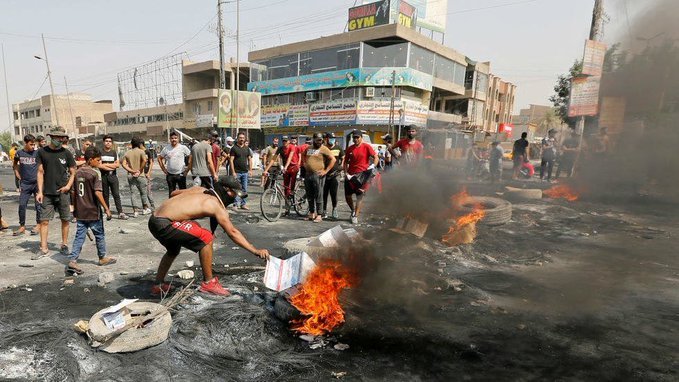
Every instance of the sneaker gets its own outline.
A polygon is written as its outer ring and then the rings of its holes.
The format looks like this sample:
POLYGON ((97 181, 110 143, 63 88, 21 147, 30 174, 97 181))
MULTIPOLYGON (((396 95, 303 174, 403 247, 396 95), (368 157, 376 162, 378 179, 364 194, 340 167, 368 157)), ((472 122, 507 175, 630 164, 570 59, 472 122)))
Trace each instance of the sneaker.
POLYGON ((104 257, 99 259, 98 264, 100 266, 105 266, 114 264, 118 261, 116 260, 118 259, 109 257, 104 257))
POLYGON ((218 277, 213 277, 210 281, 206 282, 202 282, 199 288, 200 292, 218 295, 223 296, 228 296, 231 294, 229 290, 225 289, 219 282, 218 277))
POLYGON ((68 256, 70 253, 67 245, 62 245, 60 248, 60 254, 65 255, 63 256, 68 256))
POLYGON ((334 219, 338 219, 339 217, 338 212, 334 209, 333 208, 331 215, 332 218, 334 219))
POLYGON ((356 213, 352 213, 351 216, 351 223, 354 224, 358 224, 358 219, 356 215, 354 214, 356 213))
POLYGON ((118 216, 119 219, 122 220, 128 220, 128 216, 124 213, 121 212, 118 216))
POLYGON ((50 255, 48 250, 43 251, 42 249, 39 249, 39 251, 31 257, 31 260, 38 260, 42 258, 47 257, 50 255))
POLYGON ((163 283, 161 284, 156 284, 152 286, 150 291, 151 295, 156 296, 163 294, 167 294, 172 290, 175 288, 170 284, 168 283, 163 283))
POLYGON ((149 208, 145 208, 147 209, 142 210, 141 215, 148 215, 152 213, 152 210, 149 208))
POLYGON ((324 219, 328 219, 329 216, 327 212, 325 212, 320 216, 324 219))

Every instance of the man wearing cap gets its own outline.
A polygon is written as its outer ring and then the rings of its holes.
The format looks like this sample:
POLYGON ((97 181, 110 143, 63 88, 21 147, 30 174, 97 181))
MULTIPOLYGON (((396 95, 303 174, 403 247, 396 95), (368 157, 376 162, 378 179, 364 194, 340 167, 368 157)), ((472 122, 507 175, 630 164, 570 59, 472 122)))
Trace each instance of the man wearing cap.
POLYGON ((339 178, 342 171, 342 165, 344 158, 344 151, 341 146, 337 144, 335 135, 330 132, 325 134, 325 144, 328 148, 335 159, 335 163, 331 170, 326 174, 323 192, 323 208, 325 212, 323 218, 327 218, 328 208, 328 196, 330 196, 332 205, 332 211, 331 216, 334 220, 339 218, 336 208, 337 206, 337 197, 339 186, 339 178))
POLYGON ((170 132, 170 144, 164 147, 160 154, 158 156, 158 163, 162 170, 166 176, 166 181, 168 185, 168 192, 170 196, 175 189, 186 189, 186 176, 188 172, 188 168, 184 159, 190 157, 190 150, 184 145, 179 143, 179 134, 175 131, 170 132))
POLYGON ((241 191, 241 185, 234 177, 225 176, 215 183, 214 189, 208 189, 201 187, 195 187, 185 190, 176 190, 171 194, 171 198, 162 203, 149 219, 148 226, 151 234, 167 249, 158 267, 155 284, 151 287, 151 293, 155 295, 161 295, 170 291, 170 284, 165 282, 165 278, 173 262, 179 253, 182 247, 198 253, 204 279, 199 288, 200 292, 226 296, 231 293, 221 285, 218 279, 212 275, 212 267, 214 232, 219 225, 235 243, 258 257, 265 259, 269 258, 269 252, 265 249, 256 249, 230 221, 226 206, 234 202, 236 197, 247 197, 241 191), (210 218, 210 230, 201 227, 196 220, 205 218, 210 218))
POLYGON ((329 148, 323 144, 323 134, 319 132, 313 134, 312 144, 307 147, 306 151, 302 152, 302 161, 306 170, 305 183, 306 194, 309 205, 309 220, 316 222, 321 222, 324 214, 324 207, 322 199, 326 174, 334 167, 336 160, 329 148))
POLYGON ((262 178, 261 183, 264 189, 268 188, 269 185, 266 182, 267 178, 273 173, 279 171, 281 165, 280 156, 278 152, 279 146, 279 138, 275 136, 272 140, 272 144, 268 146, 261 151, 262 162, 265 171, 262 174, 262 178))
MULTIPOLYGON (((363 142, 362 133, 360 130, 353 130, 351 136, 353 144, 347 148, 343 168, 348 179, 355 175, 367 170, 371 167, 377 166, 378 161, 378 157, 371 145, 363 142)), ((355 186, 353 182, 345 182, 345 198, 351 210, 351 223, 357 224, 362 205, 364 195, 370 184, 366 183, 359 187, 355 186), (356 194, 356 204, 354 204, 352 194, 356 194)))
POLYGON ((424 156, 424 148, 421 142, 416 139, 417 132, 417 128, 414 124, 407 127, 407 137, 400 140, 395 144, 392 150, 392 154, 398 159, 400 163, 413 164, 417 163, 424 156))
POLYGON ((49 255, 47 239, 48 235, 49 222, 54 216, 56 210, 58 210, 61 223, 62 242, 60 249, 60 253, 66 256, 69 254, 68 245, 69 222, 71 217, 70 208, 70 191, 74 181, 76 165, 73 155, 63 146, 68 142, 68 136, 63 128, 57 127, 51 129, 48 135, 50 139, 49 145, 39 150, 37 158, 38 168, 37 180, 38 190, 36 201, 42 204, 40 220, 40 251, 31 259, 38 259, 49 255))
POLYGON ((230 166, 230 151, 234 144, 234 140, 231 136, 227 136, 225 140, 225 145, 222 151, 221 156, 219 162, 219 168, 224 163, 227 175, 231 175, 230 166))

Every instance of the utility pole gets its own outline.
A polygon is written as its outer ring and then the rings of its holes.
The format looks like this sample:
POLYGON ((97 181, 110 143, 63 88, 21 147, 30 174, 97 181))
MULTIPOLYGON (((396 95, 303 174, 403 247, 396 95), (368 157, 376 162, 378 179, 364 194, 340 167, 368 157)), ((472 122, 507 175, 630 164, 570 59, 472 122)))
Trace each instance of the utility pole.
POLYGON ((48 77, 50 83, 51 95, 51 113, 53 109, 55 117, 57 126, 60 126, 57 107, 56 106, 56 102, 53 83, 46 49, 44 34, 41 34, 45 58, 45 62, 47 67, 47 71, 48 77))
POLYGON ((236 71, 236 94, 235 98, 236 118, 236 135, 238 135, 239 131, 240 118, 239 114, 240 110, 239 107, 240 75, 240 48, 239 39, 240 33, 239 29, 240 23, 240 0, 236 0, 236 71))
POLYGON ((4 44, 2 44, 2 56, 3 66, 4 78, 5 88, 7 107, 9 127, 12 131, 12 135, 14 136, 13 120, 12 115, 9 96, 8 87, 6 67, 4 48, 4 44))
POLYGON ((395 91, 396 87, 395 86, 396 72, 394 69, 392 72, 392 91, 390 104, 389 127, 389 133, 392 137, 393 139, 394 135, 394 120, 395 98, 395 91))
POLYGON ((67 98, 67 100, 69 108, 70 118, 75 136, 76 147, 80 150, 79 136, 79 132, 77 128, 73 114, 71 102, 66 78, 64 75, 64 81, 67 98))
POLYGON ((218 24, 219 46, 220 67, 219 78, 219 89, 225 89, 224 63, 224 32, 223 25, 222 2, 218 0, 218 24))

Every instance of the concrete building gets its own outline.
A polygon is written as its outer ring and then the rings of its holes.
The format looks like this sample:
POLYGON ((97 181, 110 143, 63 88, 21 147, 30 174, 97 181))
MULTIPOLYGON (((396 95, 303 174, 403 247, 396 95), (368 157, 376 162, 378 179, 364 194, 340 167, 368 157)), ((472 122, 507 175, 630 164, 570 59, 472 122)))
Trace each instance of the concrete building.
POLYGON ((516 89, 516 85, 502 80, 501 78, 491 74, 489 80, 488 92, 486 94, 486 100, 484 114, 484 123, 483 130, 490 132, 498 132, 499 128, 501 124, 511 124, 516 89))
MULTIPOLYGON (((113 135, 116 140, 124 141, 129 139, 133 136, 138 136, 144 139, 165 140, 171 129, 180 129, 186 134, 191 136, 200 137, 209 130, 214 129, 218 112, 219 70, 219 60, 211 60, 197 63, 186 61, 182 61, 182 93, 183 103, 139 109, 111 112, 105 116, 106 124, 106 133, 113 135)), ((235 88, 237 63, 230 62, 225 64, 225 80, 230 88, 235 88)), ((250 67, 249 63, 240 63, 240 89, 244 90, 249 80, 250 67)))
POLYGON ((519 114, 512 116, 512 122, 514 126, 513 131, 513 136, 518 137, 523 132, 527 132, 530 138, 535 137, 541 128, 546 131, 547 126, 544 125, 547 123, 554 124, 553 128, 561 129, 562 124, 555 121, 549 121, 549 116, 554 110, 553 106, 538 105, 530 104, 528 108, 520 110, 519 114))
MULTIPOLYGON (((380 142, 379 136, 388 131, 392 120, 396 126, 414 124, 431 129, 483 129, 486 124, 484 117, 487 90, 489 86, 490 64, 473 61, 461 53, 400 24, 389 24, 251 52, 248 60, 253 63, 248 90, 262 93, 262 126, 266 135, 328 131, 340 132, 355 128, 367 130, 375 142, 380 142)), ((502 89, 507 96, 499 100, 512 100, 516 87, 512 85, 502 89)), ((511 105, 498 106, 494 110, 510 115, 511 105)))
POLYGON ((57 125, 57 116, 60 125, 65 128, 71 137, 75 137, 76 132, 82 133, 90 127, 100 125, 104 122, 104 115, 113 110, 112 100, 93 101, 89 95, 81 93, 70 93, 66 95, 54 95, 54 102, 49 94, 36 99, 26 101, 12 105, 14 122, 13 139, 18 141, 22 139, 25 134, 43 135, 51 128, 57 125))

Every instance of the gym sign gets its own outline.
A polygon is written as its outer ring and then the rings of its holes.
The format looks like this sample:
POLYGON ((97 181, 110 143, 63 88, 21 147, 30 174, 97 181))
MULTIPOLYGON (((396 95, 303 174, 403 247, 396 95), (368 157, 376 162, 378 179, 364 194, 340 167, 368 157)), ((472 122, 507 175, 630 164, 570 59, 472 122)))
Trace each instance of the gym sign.
POLYGON ((368 28, 380 25, 384 25, 389 23, 390 13, 390 5, 389 0, 384 0, 355 7, 349 9, 348 30, 351 31, 368 28))

